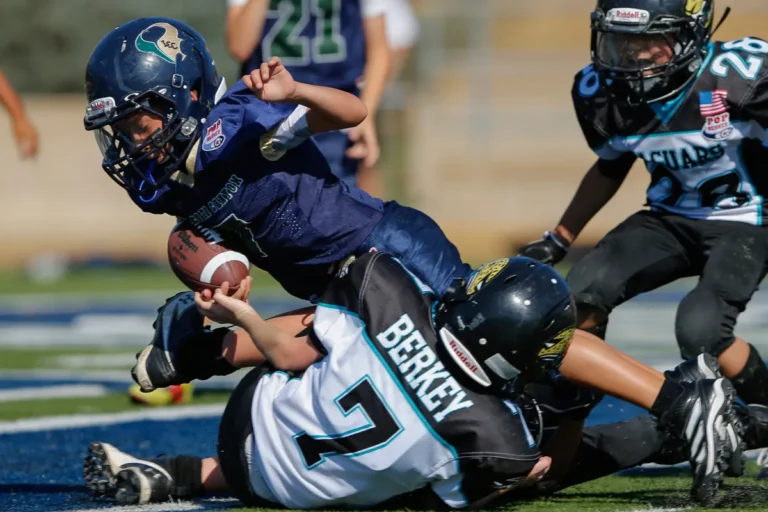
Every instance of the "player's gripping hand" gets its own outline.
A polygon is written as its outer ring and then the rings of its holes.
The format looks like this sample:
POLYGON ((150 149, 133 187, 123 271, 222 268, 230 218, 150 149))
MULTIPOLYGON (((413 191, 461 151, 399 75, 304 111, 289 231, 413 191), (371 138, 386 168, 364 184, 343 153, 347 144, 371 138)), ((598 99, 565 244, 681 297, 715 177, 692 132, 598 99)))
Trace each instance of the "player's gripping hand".
POLYGON ((229 283, 224 282, 220 288, 213 293, 209 290, 205 290, 195 293, 195 302, 199 312, 206 317, 218 323, 225 324, 233 324, 241 326, 245 318, 257 314, 247 301, 253 279, 249 276, 240 283, 240 287, 236 293, 231 296, 228 295, 229 283))
POLYGON ((569 247, 568 243, 562 240, 553 233, 546 231, 541 239, 530 243, 521 248, 519 255, 535 259, 549 265, 553 265, 559 263, 566 255, 569 247))
POLYGON ((242 79, 245 85, 261 100, 269 102, 280 102, 292 100, 296 92, 297 85, 289 71, 284 67, 281 61, 278 57, 272 57, 269 62, 262 63, 260 67, 254 70, 248 75, 244 75, 242 79))

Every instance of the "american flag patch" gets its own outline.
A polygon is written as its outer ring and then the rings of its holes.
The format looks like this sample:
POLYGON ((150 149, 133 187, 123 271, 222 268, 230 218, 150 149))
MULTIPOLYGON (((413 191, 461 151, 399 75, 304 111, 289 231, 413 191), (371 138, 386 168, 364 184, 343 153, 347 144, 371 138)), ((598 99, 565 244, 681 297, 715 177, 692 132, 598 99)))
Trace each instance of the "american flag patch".
POLYGON ((700 92, 700 107, 701 115, 705 117, 719 115, 724 113, 728 110, 727 103, 727 90, 715 90, 710 92, 700 92))

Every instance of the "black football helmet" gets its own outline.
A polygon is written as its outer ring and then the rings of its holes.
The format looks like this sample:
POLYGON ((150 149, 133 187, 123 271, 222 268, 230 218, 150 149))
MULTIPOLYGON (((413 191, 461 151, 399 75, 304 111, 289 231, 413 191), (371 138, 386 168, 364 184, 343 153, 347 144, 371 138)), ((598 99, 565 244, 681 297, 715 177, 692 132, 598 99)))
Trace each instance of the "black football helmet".
POLYGON ((85 82, 88 104, 84 120, 85 129, 94 132, 103 157, 102 167, 111 178, 143 202, 151 202, 172 174, 182 167, 199 136, 206 117, 225 88, 223 80, 218 74, 203 37, 188 25, 173 19, 155 17, 138 19, 124 24, 109 32, 96 46, 87 64, 85 82), (162 118, 164 128, 156 130, 144 143, 136 144, 122 126, 124 120, 141 112, 162 118), (195 91, 198 99, 191 98, 190 91, 195 91), (157 158, 161 149, 163 157, 157 158))
POLYGON ((568 346, 576 325, 575 305, 567 283, 552 267, 529 258, 517 257, 497 260, 479 267, 468 279, 451 288, 435 308, 435 322, 442 346, 453 361, 472 382, 473 387, 510 396, 520 392, 526 382, 540 377, 550 370, 557 369, 568 346))
POLYGON ((714 12, 714 0, 598 0, 596 8, 591 17, 591 53, 593 65, 614 99, 624 104, 633 105, 656 102, 674 97, 695 77, 705 57, 712 34, 712 24, 714 12))

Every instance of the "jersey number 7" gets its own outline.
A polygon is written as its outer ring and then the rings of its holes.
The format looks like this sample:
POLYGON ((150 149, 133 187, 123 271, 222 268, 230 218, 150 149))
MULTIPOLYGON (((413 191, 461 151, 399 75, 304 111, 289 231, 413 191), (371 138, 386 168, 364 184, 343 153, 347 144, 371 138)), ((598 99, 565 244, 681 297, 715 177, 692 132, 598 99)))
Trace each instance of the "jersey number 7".
POLYGON ((311 470, 320 465, 329 457, 339 455, 354 457, 383 448, 397 437, 404 429, 387 405, 381 395, 371 381, 367 374, 336 398, 335 403, 346 418, 358 409, 366 419, 367 424, 336 434, 311 435, 305 432, 294 435, 294 439, 302 456, 307 469, 311 470))

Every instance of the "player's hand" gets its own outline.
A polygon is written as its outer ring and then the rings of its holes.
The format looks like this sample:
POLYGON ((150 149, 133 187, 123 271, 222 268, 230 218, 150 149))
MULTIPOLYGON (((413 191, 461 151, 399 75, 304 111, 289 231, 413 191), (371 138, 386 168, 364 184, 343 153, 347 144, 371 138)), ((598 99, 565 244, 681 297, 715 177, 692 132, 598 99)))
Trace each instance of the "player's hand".
POLYGON ((370 116, 357 126, 350 129, 348 133, 349 138, 354 144, 346 150, 346 155, 350 158, 360 160, 365 168, 372 168, 377 162, 380 155, 380 151, 375 124, 370 116))
POLYGON ((260 67, 254 70, 248 75, 243 76, 242 80, 247 87, 261 100, 269 102, 280 102, 288 100, 294 97, 297 85, 292 76, 283 65, 281 61, 278 57, 272 57, 269 62, 262 63, 260 67))
POLYGON ((259 316, 247 301, 247 297, 250 291, 252 279, 250 276, 241 281, 238 291, 230 296, 228 294, 230 285, 226 282, 212 294, 209 290, 195 293, 195 302, 199 312, 203 315, 217 323, 241 325, 246 318, 254 315, 259 316))
POLYGON ((22 159, 28 159, 36 156, 38 152, 38 135, 36 129, 28 118, 24 117, 13 122, 13 131, 18 151, 22 159))
POLYGON ((547 232, 541 239, 530 243, 521 248, 519 255, 537 260, 549 265, 554 265, 563 260, 567 253, 568 247, 567 243, 557 238, 552 232, 547 232))

